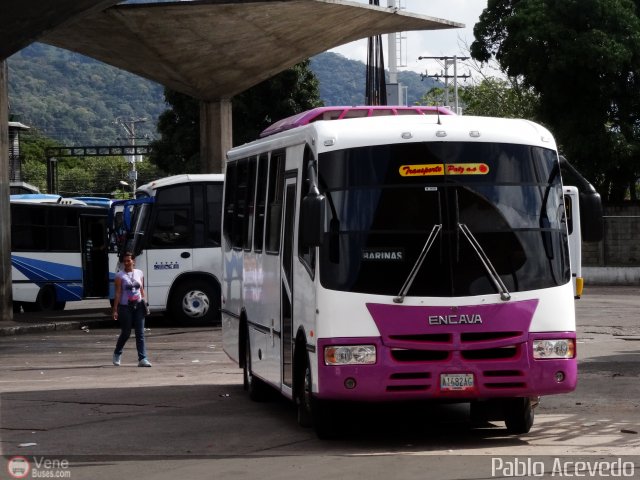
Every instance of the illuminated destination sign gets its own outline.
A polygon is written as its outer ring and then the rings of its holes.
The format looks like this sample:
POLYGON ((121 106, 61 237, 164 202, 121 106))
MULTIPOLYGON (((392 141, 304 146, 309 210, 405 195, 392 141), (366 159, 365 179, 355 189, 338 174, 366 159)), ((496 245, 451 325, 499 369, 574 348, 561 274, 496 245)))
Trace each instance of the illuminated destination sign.
POLYGON ((483 163, 457 163, 453 164, 429 164, 407 165, 402 165, 399 169, 400 175, 404 177, 431 176, 458 175, 485 175, 489 173, 489 168, 487 164, 483 163))

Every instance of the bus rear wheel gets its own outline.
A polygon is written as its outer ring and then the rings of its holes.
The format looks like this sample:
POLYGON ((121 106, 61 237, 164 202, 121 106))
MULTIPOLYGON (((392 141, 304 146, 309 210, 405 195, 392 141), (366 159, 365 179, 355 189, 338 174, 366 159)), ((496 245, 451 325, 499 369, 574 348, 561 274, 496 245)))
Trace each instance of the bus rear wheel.
POLYGON ((37 310, 44 311, 50 311, 55 310, 59 302, 57 302, 55 289, 53 285, 46 285, 41 288, 37 296, 35 303, 37 310))
POLYGON ((177 287, 172 296, 171 304, 169 308, 172 318, 179 323, 189 323, 212 324, 217 317, 219 299, 215 295, 215 289, 211 286, 203 282, 191 280, 183 283, 177 287))

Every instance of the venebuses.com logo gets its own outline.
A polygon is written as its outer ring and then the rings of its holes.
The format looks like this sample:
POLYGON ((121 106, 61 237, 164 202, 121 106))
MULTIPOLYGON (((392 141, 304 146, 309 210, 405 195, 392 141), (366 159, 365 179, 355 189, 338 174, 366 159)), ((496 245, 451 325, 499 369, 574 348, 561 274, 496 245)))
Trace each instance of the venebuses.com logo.
POLYGON ((66 479, 71 477, 68 460, 52 459, 41 457, 34 457, 31 461, 22 456, 14 456, 9 459, 7 465, 7 470, 11 478, 17 479, 32 478, 61 478, 66 479))

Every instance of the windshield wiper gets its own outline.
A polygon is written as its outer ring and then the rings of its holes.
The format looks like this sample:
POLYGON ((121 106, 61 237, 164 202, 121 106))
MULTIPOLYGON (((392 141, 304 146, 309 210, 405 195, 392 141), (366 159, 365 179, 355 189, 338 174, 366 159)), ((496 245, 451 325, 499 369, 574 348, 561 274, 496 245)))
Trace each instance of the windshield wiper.
POLYGON ((437 236, 442 228, 442 224, 435 224, 433 227, 417 260, 408 276, 397 297, 393 299, 393 303, 403 303, 405 297, 417 275, 427 255, 437 236))
POLYGON ((459 223, 458 226, 477 254, 498 291, 499 291, 501 300, 506 301, 511 300, 511 295, 502 281, 495 268, 488 257, 475 237, 466 225, 459 223))

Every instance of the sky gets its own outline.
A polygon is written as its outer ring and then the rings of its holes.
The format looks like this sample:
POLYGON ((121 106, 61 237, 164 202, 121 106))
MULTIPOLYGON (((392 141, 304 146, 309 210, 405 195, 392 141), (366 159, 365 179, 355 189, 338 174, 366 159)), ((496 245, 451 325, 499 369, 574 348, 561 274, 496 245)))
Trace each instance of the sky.
MULTIPOLYGON (((406 60, 407 66, 398 70, 412 70, 423 74, 427 69, 429 74, 440 73, 442 69, 434 60, 418 60, 418 56, 464 56, 469 54, 464 47, 465 43, 469 45, 474 41, 473 28, 483 10, 487 5, 487 0, 401 0, 405 7, 407 12, 429 16, 465 24, 465 29, 453 29, 413 32, 406 32, 406 60)), ((361 40, 331 50, 352 59, 366 62, 366 56, 367 40, 361 40)), ((387 65, 386 35, 382 37, 385 45, 385 65, 387 65)), ((380 0, 380 6, 388 6, 387 0, 380 0)), ((369 4, 369 0, 353 0, 359 3, 369 4)))

